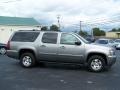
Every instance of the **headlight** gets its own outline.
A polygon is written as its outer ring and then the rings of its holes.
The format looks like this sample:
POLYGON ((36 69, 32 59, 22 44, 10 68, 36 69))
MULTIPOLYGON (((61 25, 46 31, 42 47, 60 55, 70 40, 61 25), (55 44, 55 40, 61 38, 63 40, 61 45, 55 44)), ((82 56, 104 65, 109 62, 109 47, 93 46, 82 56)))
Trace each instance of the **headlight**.
POLYGON ((115 55, 115 49, 110 49, 109 52, 110 57, 111 56, 115 55))

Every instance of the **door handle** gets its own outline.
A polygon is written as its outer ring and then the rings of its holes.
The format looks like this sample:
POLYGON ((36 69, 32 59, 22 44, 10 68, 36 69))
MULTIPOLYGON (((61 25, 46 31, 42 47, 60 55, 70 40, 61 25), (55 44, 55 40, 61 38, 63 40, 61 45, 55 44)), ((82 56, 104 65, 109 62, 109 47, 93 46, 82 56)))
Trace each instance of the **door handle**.
POLYGON ((65 49, 65 46, 62 46, 59 48, 64 49, 65 49))
POLYGON ((46 47, 46 45, 42 45, 39 47, 46 47))

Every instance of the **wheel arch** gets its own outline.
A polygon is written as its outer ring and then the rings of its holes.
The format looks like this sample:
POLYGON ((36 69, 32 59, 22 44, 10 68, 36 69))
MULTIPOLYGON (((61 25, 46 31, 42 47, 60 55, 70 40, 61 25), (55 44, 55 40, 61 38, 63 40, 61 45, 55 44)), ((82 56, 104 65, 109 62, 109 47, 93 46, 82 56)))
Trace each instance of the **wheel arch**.
POLYGON ((19 52, 19 58, 20 60, 20 56, 24 53, 32 53, 35 57, 36 59, 36 55, 34 50, 28 48, 26 49, 20 49, 19 52))
POLYGON ((88 63, 89 58, 92 56, 97 55, 102 56, 105 60, 105 64, 107 65, 108 64, 107 60, 107 56, 105 54, 96 52, 90 52, 92 53, 88 53, 86 61, 88 63))

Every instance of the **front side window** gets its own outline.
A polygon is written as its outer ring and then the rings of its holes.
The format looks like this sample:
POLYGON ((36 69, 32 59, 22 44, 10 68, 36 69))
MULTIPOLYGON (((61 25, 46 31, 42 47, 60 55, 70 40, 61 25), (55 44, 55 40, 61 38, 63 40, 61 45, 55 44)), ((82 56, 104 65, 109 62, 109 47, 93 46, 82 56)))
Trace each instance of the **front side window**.
POLYGON ((48 43, 55 44, 57 43, 57 39, 58 35, 57 33, 44 33, 42 39, 43 44, 44 43, 48 43))
POLYGON ((66 34, 64 32, 61 36, 60 44, 75 45, 75 42, 78 42, 78 39, 74 36, 70 34, 66 34))

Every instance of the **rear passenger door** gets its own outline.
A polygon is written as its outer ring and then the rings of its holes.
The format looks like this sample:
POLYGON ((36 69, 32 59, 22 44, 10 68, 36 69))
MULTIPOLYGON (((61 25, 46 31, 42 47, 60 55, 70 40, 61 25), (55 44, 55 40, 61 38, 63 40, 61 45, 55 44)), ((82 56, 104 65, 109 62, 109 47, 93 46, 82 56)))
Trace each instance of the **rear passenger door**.
POLYGON ((39 59, 41 60, 52 61, 56 61, 57 52, 58 46, 57 42, 58 34, 59 33, 46 32, 44 33, 43 34, 43 35, 41 39, 41 43, 39 47, 39 59))

